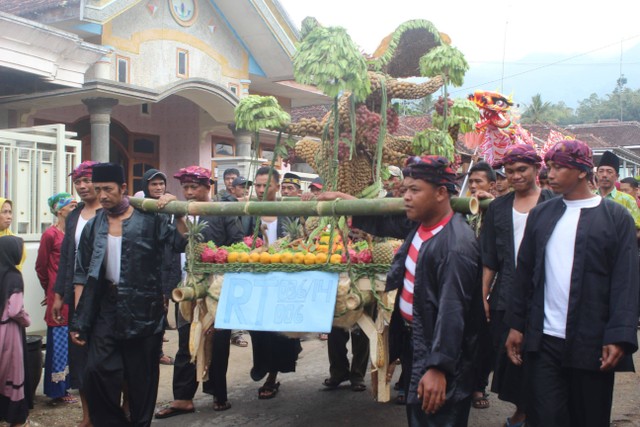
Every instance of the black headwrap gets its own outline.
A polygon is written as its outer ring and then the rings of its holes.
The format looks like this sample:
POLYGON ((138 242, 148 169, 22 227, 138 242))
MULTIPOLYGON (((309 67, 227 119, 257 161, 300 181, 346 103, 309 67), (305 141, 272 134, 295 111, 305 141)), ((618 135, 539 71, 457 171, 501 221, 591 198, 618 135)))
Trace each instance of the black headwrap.
POLYGON ((22 254, 24 246, 23 240, 17 236, 9 235, 0 237, 0 310, 4 310, 6 304, 13 293, 23 292, 24 288, 20 273, 16 266, 20 264, 22 258, 22 254), (8 274, 15 271, 17 275, 8 274), (20 280, 16 280, 19 276, 20 280))
POLYGON ((445 186, 450 193, 457 193, 456 182, 456 173, 452 168, 449 160, 443 157, 432 155, 425 155, 423 156, 416 156, 408 158, 402 171, 405 178, 410 177, 416 179, 420 179, 439 186, 445 186))

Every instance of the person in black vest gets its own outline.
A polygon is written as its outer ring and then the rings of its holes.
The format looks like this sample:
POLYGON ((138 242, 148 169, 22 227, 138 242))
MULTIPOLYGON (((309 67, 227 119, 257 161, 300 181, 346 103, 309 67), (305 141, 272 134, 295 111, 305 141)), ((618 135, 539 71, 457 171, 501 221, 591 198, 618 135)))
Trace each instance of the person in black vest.
POLYGON ((91 421, 94 426, 134 425, 139 426, 150 425, 156 400, 159 377, 159 354, 163 331, 164 307, 161 283, 161 268, 164 246, 170 243, 177 252, 183 250, 186 244, 184 219, 176 227, 169 225, 167 215, 142 212, 130 206, 122 166, 112 163, 93 165, 92 181, 102 208, 83 230, 78 249, 74 279, 77 302, 76 310, 70 329, 71 338, 77 345, 89 345, 84 384, 91 421), (130 421, 120 406, 122 390, 125 385, 129 393, 130 421))
POLYGON ((591 148, 580 140, 559 141, 545 155, 550 185, 554 192, 563 195, 536 206, 530 211, 518 256, 515 282, 504 319, 510 330, 505 346, 510 360, 517 366, 524 364, 529 380, 527 404, 527 425, 535 427, 575 426, 588 427, 609 426, 613 393, 615 370, 633 370, 631 354, 637 350, 638 295, 639 291, 638 260, 634 221, 626 209, 613 201, 591 193, 588 184, 593 168, 591 148))

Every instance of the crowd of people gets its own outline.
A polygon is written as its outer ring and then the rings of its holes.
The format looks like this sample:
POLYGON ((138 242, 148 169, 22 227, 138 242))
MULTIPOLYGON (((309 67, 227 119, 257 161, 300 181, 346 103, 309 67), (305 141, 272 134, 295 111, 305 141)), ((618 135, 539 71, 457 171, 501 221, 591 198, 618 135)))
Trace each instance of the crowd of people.
MULTIPOLYGON (((389 329, 390 360, 402 365, 396 402, 405 404, 409 426, 467 426, 471 407, 481 410, 491 406, 488 388, 501 400, 514 404, 504 426, 608 426, 611 413, 614 371, 633 370, 631 354, 637 350, 640 214, 637 180, 628 177, 619 182, 619 158, 607 151, 596 168, 588 145, 576 140, 558 142, 542 159, 532 146, 511 146, 498 164, 475 163, 466 176, 469 194, 480 199, 494 199, 485 212, 465 216, 452 211, 450 197, 460 194, 460 178, 442 156, 410 157, 404 168, 390 167, 385 185, 388 197, 404 197, 405 215, 352 217, 352 226, 374 236, 403 239, 387 276, 386 291, 398 291, 389 329)), ((47 332, 43 391, 55 405, 78 402, 70 390, 77 388, 84 414, 80 426, 147 426, 153 420, 193 413, 199 378, 189 350, 191 327, 188 312, 169 312, 171 291, 185 278, 187 220, 204 222, 203 239, 219 246, 234 244, 257 232, 269 245, 285 235, 286 216, 238 217, 205 216, 195 217, 144 212, 130 206, 124 171, 119 164, 86 161, 70 174, 80 203, 67 193, 52 194, 47 203, 57 221, 43 233, 35 266, 45 297, 47 332), (173 401, 156 409, 160 364, 173 365, 173 401), (170 316, 175 318, 179 349, 173 358, 163 352, 163 338, 170 316)), ((24 311, 22 270, 25 254, 23 241, 10 232, 13 203, 0 197, 0 418, 13 426, 27 425, 32 396, 28 390, 25 335, 31 317, 24 311)), ((210 329, 212 357, 202 391, 212 396, 213 411, 230 410, 226 380, 231 344, 247 348, 250 334, 253 359, 250 375, 255 382, 264 381, 258 389, 257 399, 274 399, 280 388, 278 373, 294 372, 302 348, 300 340, 272 332, 210 329)), ((321 179, 315 178, 304 195, 300 176, 261 166, 251 181, 232 168, 223 172, 224 187, 212 200, 224 202, 247 201, 252 191, 258 199, 276 203, 278 195, 322 200, 351 199, 352 195, 326 190, 321 179)), ((322 384, 331 390, 348 380, 352 391, 365 391, 369 351, 368 337, 356 326, 349 331, 334 327, 328 335, 329 375, 322 384), (346 357, 349 339, 352 346, 352 362, 346 357)), ((174 173, 186 201, 211 202, 212 171, 199 166, 187 166, 174 173)), ((178 198, 167 192, 167 173, 151 168, 144 174, 140 196, 156 199, 160 209, 178 198)))

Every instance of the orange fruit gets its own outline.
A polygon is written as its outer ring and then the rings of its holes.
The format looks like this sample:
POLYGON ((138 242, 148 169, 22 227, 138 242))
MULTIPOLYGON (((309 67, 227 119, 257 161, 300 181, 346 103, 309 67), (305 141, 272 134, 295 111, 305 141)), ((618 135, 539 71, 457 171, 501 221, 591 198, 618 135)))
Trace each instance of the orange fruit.
POLYGON ((304 261, 305 257, 304 253, 300 252, 296 252, 293 256, 293 260, 292 258, 294 264, 302 264, 304 261))
POLYGON ((264 264, 268 264, 271 263, 271 257, 272 255, 267 252, 263 252, 262 254, 261 252, 259 259, 260 263, 264 264))
POLYGON ((249 255, 249 262, 252 263, 256 263, 260 262, 260 260, 261 254, 257 252, 254 252, 249 255))
POLYGON ((229 263, 234 263, 239 262, 238 260, 239 256, 239 252, 231 252, 228 254, 227 261, 229 263))
POLYGON ((321 236, 319 240, 320 244, 328 244, 330 240, 330 236, 326 235, 328 236, 321 236))
POLYGON ((329 249, 328 245, 322 244, 321 244, 317 246, 316 250, 317 252, 321 252, 328 253, 329 249))
POLYGON ((319 252, 315 254, 315 263, 318 264, 322 264, 326 263, 328 259, 328 255, 327 254, 322 252, 319 252))
POLYGON ((335 264, 340 264, 342 261, 342 256, 339 254, 332 254, 330 258, 330 263, 335 264))
POLYGON ((314 254, 312 253, 306 253, 308 254, 304 255, 304 264, 309 265, 315 264, 316 262, 316 258, 314 254))
POLYGON ((285 252, 281 254, 281 260, 280 262, 284 264, 289 264, 293 262, 293 254, 290 252, 285 252))
POLYGON ((249 262, 249 257, 250 259, 249 253, 245 252, 240 252, 238 256, 238 258, 237 262, 241 263, 245 263, 249 262))
POLYGON ((276 254, 271 254, 271 263, 279 263, 283 262, 281 260, 282 255, 279 253, 274 253, 276 254))

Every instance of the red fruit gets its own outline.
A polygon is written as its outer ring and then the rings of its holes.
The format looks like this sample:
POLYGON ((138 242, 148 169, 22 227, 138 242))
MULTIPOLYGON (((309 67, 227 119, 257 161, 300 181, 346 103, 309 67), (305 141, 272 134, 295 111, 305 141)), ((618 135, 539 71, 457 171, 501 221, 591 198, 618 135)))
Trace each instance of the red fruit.
POLYGON ((372 253, 370 249, 364 249, 358 253, 358 257, 359 263, 371 263, 372 261, 372 253))
POLYGON ((255 247, 258 248, 262 246, 263 246, 264 242, 263 241, 260 237, 257 237, 255 241, 255 247))
POLYGON ((349 255, 351 262, 352 263, 356 264, 360 262, 359 259, 358 254, 355 250, 351 249, 349 249, 349 255))
POLYGON ((203 262, 210 263, 214 263, 215 261, 215 257, 216 251, 210 248, 206 248, 202 251, 201 256, 201 261, 203 262))
POLYGON ((222 264, 227 262, 228 255, 228 251, 224 249, 218 249, 215 253, 213 258, 215 263, 222 264))

